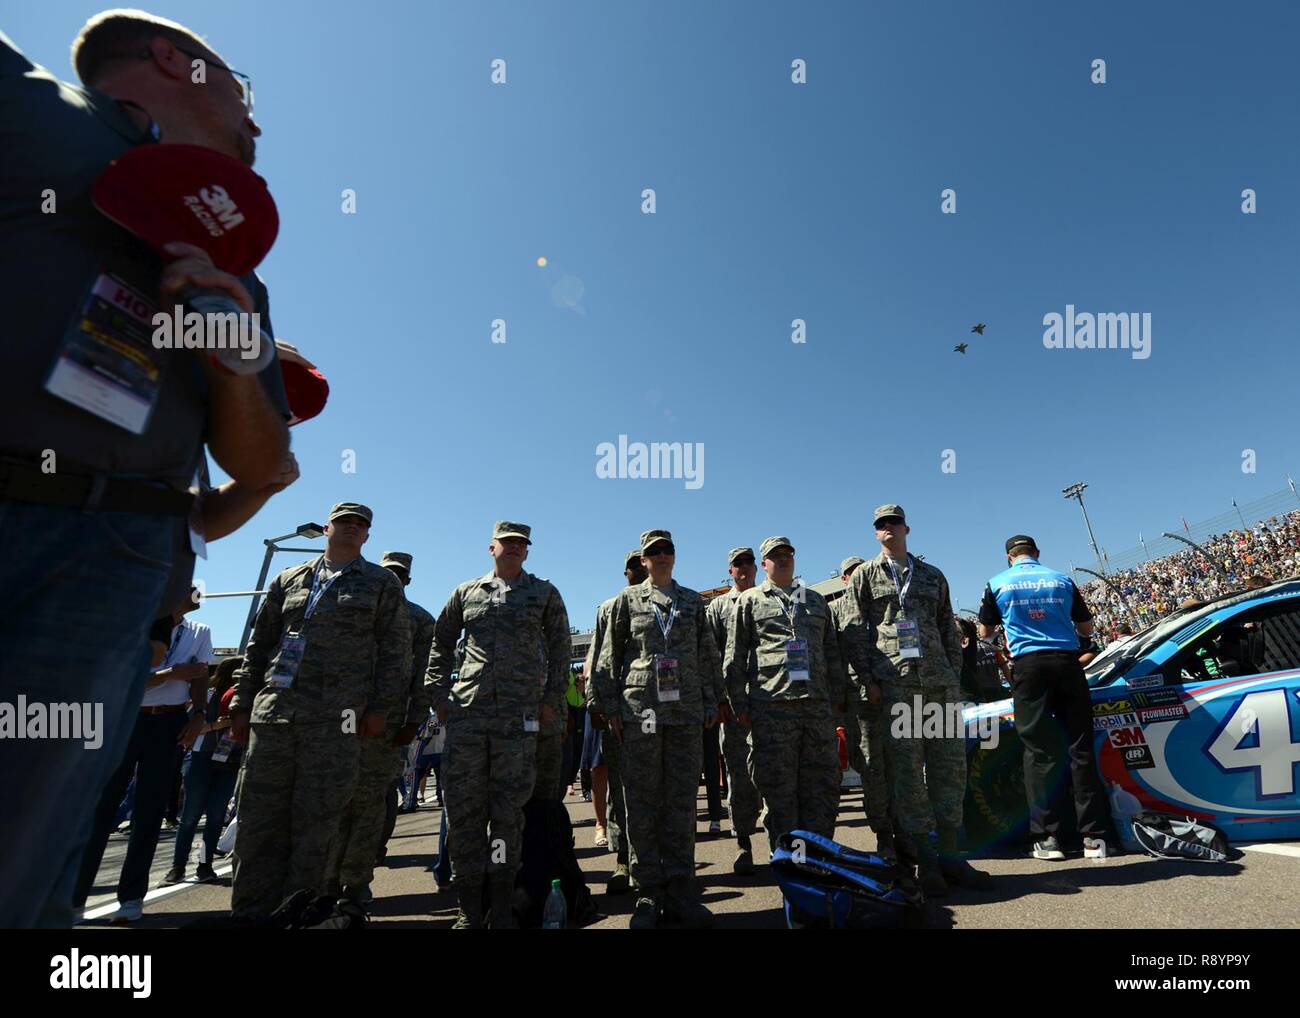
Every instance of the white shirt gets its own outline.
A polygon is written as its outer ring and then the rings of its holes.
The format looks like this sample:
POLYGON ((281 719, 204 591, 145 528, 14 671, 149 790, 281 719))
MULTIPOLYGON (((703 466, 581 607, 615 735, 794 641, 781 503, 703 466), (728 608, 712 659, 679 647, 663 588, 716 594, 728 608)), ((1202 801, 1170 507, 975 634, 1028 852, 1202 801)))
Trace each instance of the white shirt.
MULTIPOLYGON (((213 658, 210 628, 203 624, 184 619, 173 629, 169 649, 162 663, 154 669, 155 673, 176 664, 200 662, 208 664, 213 658)), ((146 690, 141 705, 143 707, 185 705, 189 700, 190 682, 179 679, 171 679, 146 690)))

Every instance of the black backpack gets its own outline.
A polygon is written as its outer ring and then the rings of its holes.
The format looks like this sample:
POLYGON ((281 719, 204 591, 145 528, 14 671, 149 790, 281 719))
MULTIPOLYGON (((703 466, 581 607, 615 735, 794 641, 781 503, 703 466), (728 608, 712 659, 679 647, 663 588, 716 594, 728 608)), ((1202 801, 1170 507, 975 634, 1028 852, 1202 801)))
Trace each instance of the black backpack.
POLYGON ((515 908, 516 918, 521 928, 540 928, 546 900, 550 893, 552 879, 561 879, 569 926, 585 926, 599 918, 581 868, 576 859, 572 824, 562 800, 534 798, 526 804, 521 865, 516 879, 515 908))

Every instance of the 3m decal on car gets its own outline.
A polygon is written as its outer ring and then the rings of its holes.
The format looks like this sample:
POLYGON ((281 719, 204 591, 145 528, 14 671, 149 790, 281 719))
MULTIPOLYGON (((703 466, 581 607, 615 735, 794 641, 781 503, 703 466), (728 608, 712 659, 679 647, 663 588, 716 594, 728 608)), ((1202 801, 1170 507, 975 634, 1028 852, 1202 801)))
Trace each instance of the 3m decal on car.
POLYGON ((1129 678, 1125 680, 1127 686, 1131 689, 1135 690, 1148 689, 1165 685, 1166 680, 1162 674, 1156 673, 1156 674, 1134 678, 1129 678))
POLYGON ((1101 731, 1119 728, 1136 726, 1139 722, 1138 715, 1131 713, 1119 714, 1097 717, 1093 719, 1094 731, 1101 731))
POLYGON ((1127 699, 1099 702, 1093 704, 1093 713, 1094 717, 1116 714, 1133 711, 1132 703, 1127 699))
POLYGON ((1146 724, 1159 722, 1180 720, 1188 717, 1188 711, 1186 706, 1182 704, 1142 708, 1137 712, 1141 723, 1146 724))
POLYGON ((1111 745, 1121 749, 1132 746, 1145 745, 1146 741, 1141 728, 1137 726, 1123 728, 1109 729, 1108 735, 1111 745))
POLYGON ((1140 769, 1153 768, 1155 764, 1149 745, 1124 748, 1121 752, 1121 756, 1125 765, 1129 769, 1140 769))

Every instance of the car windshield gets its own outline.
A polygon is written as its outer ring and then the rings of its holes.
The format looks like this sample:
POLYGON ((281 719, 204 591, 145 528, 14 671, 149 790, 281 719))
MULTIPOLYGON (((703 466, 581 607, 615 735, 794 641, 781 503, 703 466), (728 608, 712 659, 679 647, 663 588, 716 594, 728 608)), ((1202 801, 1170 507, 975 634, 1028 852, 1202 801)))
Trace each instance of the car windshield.
POLYGON ((1174 632, 1184 627, 1193 615, 1206 609, 1201 606, 1177 611, 1121 643, 1104 650, 1085 667, 1085 675, 1090 688, 1102 685, 1174 632))

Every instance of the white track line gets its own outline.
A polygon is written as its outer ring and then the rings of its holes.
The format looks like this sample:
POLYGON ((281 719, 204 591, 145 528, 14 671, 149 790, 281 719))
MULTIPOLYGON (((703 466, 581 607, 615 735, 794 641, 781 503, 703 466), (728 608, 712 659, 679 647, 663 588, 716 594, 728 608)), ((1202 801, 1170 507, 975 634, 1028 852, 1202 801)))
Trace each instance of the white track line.
POLYGON ((1246 844, 1238 846, 1245 851, 1254 851, 1285 856, 1300 858, 1300 846, 1289 844, 1246 844))
MULTIPOLYGON (((144 898, 144 904, 167 897, 196 886, 209 886, 209 883, 201 883, 197 880, 187 879, 186 881, 149 891, 144 898)), ((87 911, 84 916, 84 920, 92 920, 107 917, 117 912, 120 906, 118 902, 112 902, 87 911)), ((222 877, 228 875, 233 871, 233 864, 227 864, 221 869, 214 869, 215 876, 222 877)))

